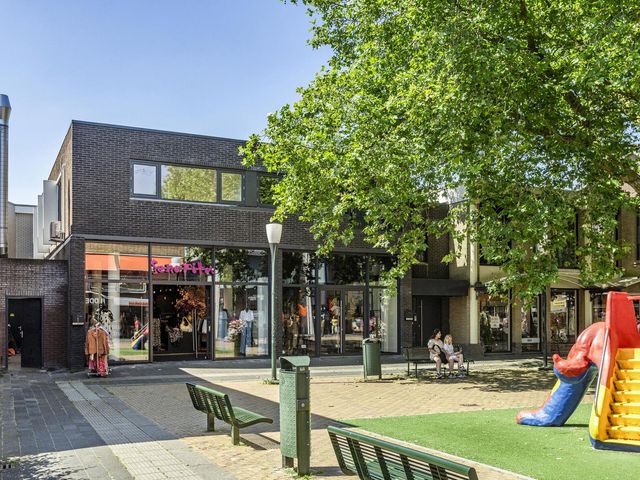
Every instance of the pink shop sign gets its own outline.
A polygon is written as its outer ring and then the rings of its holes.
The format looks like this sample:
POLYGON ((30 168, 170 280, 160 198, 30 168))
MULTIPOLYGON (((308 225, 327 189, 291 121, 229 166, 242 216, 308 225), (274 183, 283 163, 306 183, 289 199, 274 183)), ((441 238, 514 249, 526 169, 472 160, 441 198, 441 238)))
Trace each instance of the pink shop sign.
POLYGON ((184 273, 191 272, 200 275, 210 275, 215 272, 215 268, 212 266, 204 266, 200 261, 174 265, 172 264, 158 265, 157 260, 151 260, 151 268, 152 274, 173 273, 184 273))

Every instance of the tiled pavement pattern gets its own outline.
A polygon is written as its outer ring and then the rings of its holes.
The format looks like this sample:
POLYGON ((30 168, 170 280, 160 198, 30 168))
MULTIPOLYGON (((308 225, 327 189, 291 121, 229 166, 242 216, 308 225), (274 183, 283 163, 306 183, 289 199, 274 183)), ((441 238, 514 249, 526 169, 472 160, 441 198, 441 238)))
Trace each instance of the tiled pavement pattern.
MULTIPOLYGON (((247 377, 252 376, 261 377, 257 372, 236 372, 239 380, 234 381, 232 372, 222 373, 213 369, 187 368, 191 376, 175 374, 169 379, 163 377, 121 381, 113 380, 106 388, 142 414, 178 436, 205 455, 214 463, 239 478, 256 479, 289 479, 292 471, 282 470, 278 442, 278 388, 247 377), (231 446, 227 425, 220 425, 217 433, 206 433, 205 415, 192 409, 184 381, 200 383, 227 392, 234 404, 275 418, 274 425, 260 424, 241 431, 241 436, 247 445, 238 447, 231 446)), ((551 372, 540 372, 535 369, 488 370, 480 368, 475 376, 436 383, 429 375, 421 381, 399 378, 365 383, 358 377, 340 376, 340 372, 350 373, 352 368, 329 368, 331 376, 319 376, 325 369, 312 369, 311 403, 312 415, 312 468, 316 476, 328 479, 341 478, 326 432, 326 426, 339 423, 335 419, 389 416, 528 406, 541 404, 554 381, 551 372)), ((482 477, 496 480, 521 478, 515 475, 474 464, 482 477)))
POLYGON ((3 480, 16 479, 127 479, 131 478, 110 449, 69 400, 50 379, 48 375, 38 372, 22 371, 14 374, 5 374, 0 380, 0 403, 2 407, 2 418, 0 424, 0 459, 12 465, 11 469, 2 471, 0 476, 3 480))
MULTIPOLYGON (((153 422, 136 412, 104 390, 101 386, 93 385, 88 386, 78 380, 69 382, 58 382, 59 387, 119 459, 130 474, 137 479, 184 479, 188 480, 203 479, 227 479, 232 478, 213 465, 203 456, 192 450, 183 442, 161 429, 153 422)), ((163 401, 171 402, 171 398, 163 401)))

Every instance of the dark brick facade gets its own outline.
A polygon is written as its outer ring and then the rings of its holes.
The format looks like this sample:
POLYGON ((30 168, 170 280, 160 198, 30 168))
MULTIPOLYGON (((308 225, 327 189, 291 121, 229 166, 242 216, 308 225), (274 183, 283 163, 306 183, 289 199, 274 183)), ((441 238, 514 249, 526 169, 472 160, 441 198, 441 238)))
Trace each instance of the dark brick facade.
MULTIPOLYGON (((0 259, 0 345, 6 345, 7 319, 7 297, 39 297, 43 299, 42 350, 43 368, 55 368, 67 366, 67 334, 66 329, 68 324, 67 295, 67 261, 59 261, 13 259, 0 259)), ((2 348, 1 365, 7 367, 6 349, 2 348)))
MULTIPOLYGON (((273 210, 268 208, 204 204, 131 198, 131 161, 138 160, 210 167, 244 169, 238 151, 243 141, 176 133, 77 122, 73 122, 71 129, 73 186, 71 234, 89 237, 126 237, 156 241, 173 241, 186 244, 229 245, 265 248, 267 244, 265 224, 269 223, 273 210)), ((282 247, 314 249, 316 244, 306 224, 294 219, 285 221, 282 247)), ((361 239, 355 239, 349 250, 367 248, 361 239)), ((49 178, 56 178, 60 167, 58 162, 49 178)), ((262 167, 254 167, 251 171, 262 171, 262 167)))

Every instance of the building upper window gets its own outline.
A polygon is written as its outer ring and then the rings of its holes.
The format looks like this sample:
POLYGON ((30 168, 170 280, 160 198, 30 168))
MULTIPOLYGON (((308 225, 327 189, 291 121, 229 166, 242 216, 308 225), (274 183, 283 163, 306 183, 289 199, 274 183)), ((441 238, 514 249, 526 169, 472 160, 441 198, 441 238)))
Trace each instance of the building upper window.
POLYGON ((258 191, 258 203, 262 205, 275 205, 273 187, 278 183, 278 177, 271 175, 260 174, 259 178, 258 191))
POLYGON ((216 203, 216 183, 217 185, 216 171, 211 169, 186 167, 169 165, 162 165, 161 190, 161 197, 165 199, 216 203))
POLYGON ((148 195, 153 196, 157 195, 157 184, 156 180, 157 176, 157 168, 155 165, 143 164, 133 164, 133 193, 137 195, 148 195))
POLYGON ((242 202, 242 175, 237 173, 221 172, 221 200, 224 202, 242 202))
POLYGON ((244 200, 244 174, 240 172, 223 171, 211 168, 164 164, 155 164, 144 162, 134 162, 132 166, 132 195, 137 196, 152 197, 161 199, 209 203, 219 202, 241 204, 244 200))

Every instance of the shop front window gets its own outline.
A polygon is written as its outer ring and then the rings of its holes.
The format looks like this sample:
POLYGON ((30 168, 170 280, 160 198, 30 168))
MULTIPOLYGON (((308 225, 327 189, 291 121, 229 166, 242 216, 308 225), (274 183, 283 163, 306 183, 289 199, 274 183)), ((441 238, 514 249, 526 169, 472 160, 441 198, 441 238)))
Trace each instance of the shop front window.
POLYGON ((592 323, 605 321, 606 305, 606 297, 604 293, 591 294, 592 306, 592 323))
POLYGON ((577 312, 576 308, 577 302, 577 290, 551 289, 550 320, 550 325, 549 340, 552 346, 562 344, 571 344, 575 343, 577 326, 577 312))
POLYGON ((269 352, 268 308, 269 304, 268 285, 217 285, 215 289, 215 303, 216 307, 214 327, 215 339, 215 354, 217 358, 248 356, 266 356, 269 352))
POLYGON ((153 287, 153 314, 152 343, 154 355, 158 357, 165 356, 206 356, 208 352, 208 333, 210 329, 210 291, 208 287, 199 285, 180 285, 160 284, 153 287))
POLYGON ((229 248, 225 249, 216 250, 215 255, 216 282, 268 282, 268 257, 265 250, 249 249, 235 249, 229 248))
POLYGON ((282 253, 282 282, 287 285, 296 284, 311 284, 315 282, 315 258, 313 254, 308 252, 290 252, 286 251, 282 253))
POLYGON ((540 337, 540 320, 539 297, 536 297, 530 307, 527 309, 522 308, 521 310, 522 352, 540 351, 541 340, 540 337))
POLYGON ((386 256, 370 256, 369 259, 369 279, 370 285, 380 285, 382 281, 382 275, 387 272, 392 268, 394 263, 392 257, 386 256))
POLYGON ((354 255, 332 254, 328 258, 320 260, 318 271, 318 282, 321 284, 334 285, 364 285, 366 281, 366 256, 354 255))
POLYGON ((103 282, 86 282, 85 299, 85 320, 88 325, 100 324, 108 333, 109 339, 109 359, 117 361, 148 361, 149 327, 148 323, 149 313, 149 305, 147 283, 141 283, 103 282))
POLYGON ((479 300, 480 304, 480 312, 481 334, 485 352, 509 352, 511 347, 511 337, 510 308, 508 299, 503 297, 494 297, 487 295, 482 295, 479 300))
POLYGON ((398 348, 397 300, 397 296, 389 296, 386 289, 378 288, 371 288, 370 293, 368 323, 369 336, 381 340, 381 352, 397 353, 398 348))
POLYGON ((88 281, 147 281, 149 266, 147 244, 85 242, 85 275, 88 281))
POLYGON ((282 353, 286 355, 315 355, 315 328, 314 321, 316 313, 315 296, 315 290, 307 287, 283 287, 282 313, 281 317, 283 341, 282 353))

